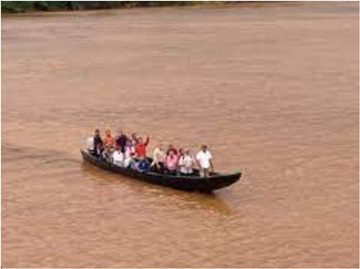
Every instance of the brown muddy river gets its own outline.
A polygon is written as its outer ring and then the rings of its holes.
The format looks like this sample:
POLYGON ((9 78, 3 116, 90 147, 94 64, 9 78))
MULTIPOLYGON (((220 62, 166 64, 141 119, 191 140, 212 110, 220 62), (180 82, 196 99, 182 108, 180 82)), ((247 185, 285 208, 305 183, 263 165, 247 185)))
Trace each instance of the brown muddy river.
POLYGON ((359 210, 358 203, 358 3, 304 3, 272 4, 225 8, 160 8, 59 13, 2 17, 2 267, 358 267, 359 210), (85 139, 97 127, 151 135, 150 150, 159 142, 188 146, 195 151, 202 142, 208 143, 213 154, 216 169, 222 171, 242 170, 243 174, 241 181, 212 195, 182 192, 121 177, 83 164, 79 151, 85 139))

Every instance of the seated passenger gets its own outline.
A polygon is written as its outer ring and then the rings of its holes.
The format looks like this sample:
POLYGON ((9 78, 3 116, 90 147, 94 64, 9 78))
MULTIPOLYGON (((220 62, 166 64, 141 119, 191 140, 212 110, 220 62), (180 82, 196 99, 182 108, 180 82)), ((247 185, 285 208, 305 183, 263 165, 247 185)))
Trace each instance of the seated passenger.
POLYGON ((127 140, 125 148, 125 154, 124 152, 125 157, 124 162, 124 167, 129 167, 131 164, 133 160, 134 152, 134 147, 131 140, 127 140))
POLYGON ((140 172, 148 172, 150 167, 150 163, 145 159, 143 158, 141 158, 132 163, 132 169, 136 170, 140 172))
POLYGON ((134 155, 135 153, 135 145, 133 145, 133 141, 129 140, 127 140, 125 148, 125 153, 130 156, 130 155, 134 155))
POLYGON ((173 144, 169 144, 166 154, 167 155, 169 155, 170 151, 174 151, 177 156, 178 152, 174 146, 173 144))
POLYGON ((178 159, 175 150, 170 150, 168 155, 166 157, 166 172, 170 174, 175 175, 177 170, 178 159))
POLYGON ((178 159, 178 162, 183 155, 184 157, 184 149, 182 148, 180 148, 177 155, 178 159))
POLYGON ((93 137, 94 156, 98 156, 97 157, 101 156, 104 149, 104 145, 100 135, 100 131, 101 130, 97 129, 95 131, 94 139, 93 137))
POLYGON ((163 173, 165 167, 166 155, 162 144, 158 144, 160 145, 156 148, 155 149, 153 153, 153 161, 151 165, 155 171, 159 173, 163 173))
POLYGON ((121 167, 124 167, 125 155, 126 154, 122 153, 120 148, 116 150, 115 150, 112 155, 112 159, 113 163, 114 164, 121 167))
POLYGON ((179 161, 180 173, 183 175, 193 175, 193 169, 196 163, 194 158, 191 154, 190 150, 186 150, 183 156, 180 157, 179 161))
POLYGON ((146 150, 147 146, 149 143, 149 138, 148 136, 145 142, 144 142, 142 138, 143 137, 141 137, 137 139, 137 144, 135 146, 135 153, 136 157, 141 158, 146 158, 146 150))

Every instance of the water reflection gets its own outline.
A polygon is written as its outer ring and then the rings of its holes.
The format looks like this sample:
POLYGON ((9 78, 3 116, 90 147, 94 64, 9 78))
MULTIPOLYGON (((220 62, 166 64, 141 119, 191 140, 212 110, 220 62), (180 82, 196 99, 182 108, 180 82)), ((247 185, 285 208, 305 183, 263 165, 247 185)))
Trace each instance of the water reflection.
POLYGON ((149 183, 115 174, 107 171, 102 170, 87 163, 82 163, 80 167, 82 172, 88 174, 92 180, 94 180, 100 184, 110 184, 115 188, 119 185, 124 186, 143 198, 147 198, 166 197, 171 198, 172 202, 177 205, 184 206, 190 209, 205 209, 213 210, 221 214, 230 215, 232 212, 231 206, 216 192, 209 194, 194 192, 187 192, 149 183))

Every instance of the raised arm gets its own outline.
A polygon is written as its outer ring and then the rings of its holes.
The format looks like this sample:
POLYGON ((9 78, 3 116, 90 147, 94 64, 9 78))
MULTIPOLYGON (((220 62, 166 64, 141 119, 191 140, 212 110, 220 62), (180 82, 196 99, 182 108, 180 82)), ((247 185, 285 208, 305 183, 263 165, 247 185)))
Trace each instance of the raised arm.
POLYGON ((138 143, 138 138, 136 137, 136 133, 132 133, 131 138, 136 142, 134 143, 138 143))
POLYGON ((146 147, 148 145, 150 140, 148 135, 147 138, 145 142, 146 147))

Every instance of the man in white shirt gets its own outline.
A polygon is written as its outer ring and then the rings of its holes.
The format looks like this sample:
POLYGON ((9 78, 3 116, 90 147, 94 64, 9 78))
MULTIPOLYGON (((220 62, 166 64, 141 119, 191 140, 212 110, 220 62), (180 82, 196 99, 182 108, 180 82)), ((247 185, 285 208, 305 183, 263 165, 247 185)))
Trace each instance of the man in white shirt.
POLYGON ((183 175, 192 175, 193 173, 193 168, 195 165, 195 160, 191 154, 190 150, 188 148, 182 156, 181 156, 179 160, 180 173, 183 175))
POLYGON ((201 148, 201 150, 197 153, 196 157, 197 163, 199 167, 200 171, 200 176, 203 177, 208 177, 211 171, 212 173, 214 169, 212 162, 212 156, 206 145, 202 145, 201 148))

